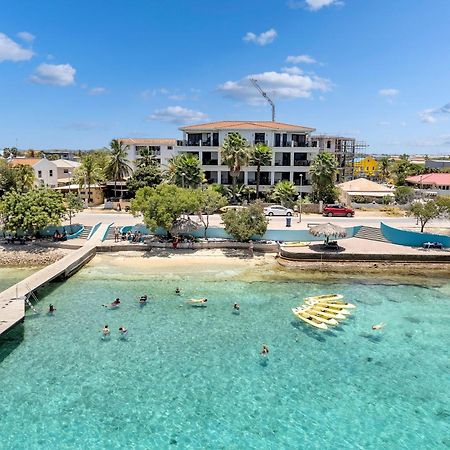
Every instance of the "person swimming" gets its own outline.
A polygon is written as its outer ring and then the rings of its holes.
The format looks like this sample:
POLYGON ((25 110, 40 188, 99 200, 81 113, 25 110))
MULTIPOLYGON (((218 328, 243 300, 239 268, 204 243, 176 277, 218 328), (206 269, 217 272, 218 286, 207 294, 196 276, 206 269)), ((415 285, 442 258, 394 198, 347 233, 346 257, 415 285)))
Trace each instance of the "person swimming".
POLYGON ((181 293, 181 291, 178 286, 175 290, 175 293, 178 295, 182 294, 181 293))
POLYGON ((382 322, 379 324, 372 325, 372 330, 382 330, 380 329, 384 328, 385 324, 382 322))
POLYGON ((121 303, 119 298, 116 298, 113 302, 108 305, 104 304, 101 306, 108 308, 118 308, 121 303))
POLYGON ((102 332, 104 338, 111 336, 110 335, 110 330, 108 325, 107 324, 103 327, 102 332))
POLYGON ((142 295, 139 300, 139 303, 142 305, 146 304, 148 298, 147 295, 142 295))
POLYGON ((240 305, 238 303, 234 303, 233 308, 235 311, 239 311, 240 309, 240 305))
POLYGON ((269 354, 269 349, 267 345, 265 344, 263 344, 262 349, 260 353, 261 355, 265 356, 269 354))
POLYGON ((124 327, 119 327, 120 339, 125 339, 127 337, 128 333, 128 329, 124 327))
POLYGON ((48 313, 49 312, 51 314, 55 312, 56 310, 53 305, 54 304, 50 304, 49 307, 48 313))

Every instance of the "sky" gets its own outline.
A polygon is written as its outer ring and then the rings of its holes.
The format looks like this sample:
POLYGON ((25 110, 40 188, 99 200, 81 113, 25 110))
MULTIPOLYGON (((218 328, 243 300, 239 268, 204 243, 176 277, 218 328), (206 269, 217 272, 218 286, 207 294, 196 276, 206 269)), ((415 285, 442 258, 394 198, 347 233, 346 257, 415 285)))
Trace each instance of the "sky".
POLYGON ((370 153, 450 154, 450 0, 60 0, 5 0, 0 2, 0 148, 16 146, 21 149, 88 149, 106 147, 111 139, 121 137, 181 137, 179 126, 218 120, 271 120, 271 108, 251 84, 250 78, 255 78, 276 104, 276 121, 315 127, 318 133, 341 134, 366 142, 370 153))

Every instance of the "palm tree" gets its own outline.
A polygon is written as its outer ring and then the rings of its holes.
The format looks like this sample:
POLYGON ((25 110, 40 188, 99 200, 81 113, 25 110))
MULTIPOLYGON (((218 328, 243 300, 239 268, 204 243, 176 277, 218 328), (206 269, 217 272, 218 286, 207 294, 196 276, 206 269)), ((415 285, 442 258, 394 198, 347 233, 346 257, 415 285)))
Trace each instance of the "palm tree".
POLYGON ((22 164, 19 164, 12 169, 14 183, 15 185, 15 189, 19 192, 23 193, 29 190, 33 187, 35 179, 35 174, 31 166, 22 164))
POLYGON ((222 163, 224 163, 230 168, 230 175, 232 178, 232 183, 233 201, 235 202, 236 198, 234 194, 236 186, 236 182, 242 167, 248 164, 250 159, 250 148, 245 138, 243 138, 238 132, 232 132, 225 139, 221 151, 221 157, 222 163))
POLYGON ((272 158, 272 149, 268 146, 264 144, 260 143, 255 145, 255 146, 252 150, 250 160, 250 164, 256 166, 257 170, 256 171, 256 195, 259 199, 260 179, 261 166, 267 166, 271 164, 272 158))
POLYGON ((379 165, 380 169, 381 178, 386 182, 389 176, 390 162, 389 157, 383 157, 380 161, 379 165))
MULTIPOLYGON (((128 145, 123 146, 121 140, 113 139, 110 144, 110 149, 111 151, 110 158, 105 168, 105 174, 108 179, 114 179, 114 194, 117 198, 117 181, 123 181, 127 177, 131 175, 132 169, 127 159, 127 155, 128 145)), ((122 196, 122 190, 121 192, 121 198, 122 196)))
POLYGON ((286 180, 282 180, 275 184, 274 190, 272 196, 275 200, 280 202, 284 206, 288 207, 292 207, 295 200, 298 195, 295 188, 294 184, 290 181, 286 180))
POLYGON ((142 168, 140 167, 145 167, 152 166, 156 164, 156 160, 153 153, 148 147, 145 147, 139 151, 139 155, 137 159, 137 167, 142 168))
POLYGON ((328 152, 319 153, 311 164, 310 169, 312 185, 313 189, 312 196, 313 201, 317 202, 321 200, 327 203, 332 202, 337 198, 336 191, 334 187, 334 182, 336 177, 337 163, 334 155, 328 152))
POLYGON ((194 155, 186 153, 182 153, 175 156, 169 161, 167 175, 169 182, 170 182, 180 187, 197 188, 205 181, 204 173, 201 167, 199 159, 194 155))
POLYGON ((91 186, 96 183, 103 179, 103 175, 101 170, 92 154, 86 154, 83 158, 80 166, 75 170, 74 175, 74 179, 79 185, 85 187, 86 185, 88 189, 87 202, 87 207, 91 201, 91 186))

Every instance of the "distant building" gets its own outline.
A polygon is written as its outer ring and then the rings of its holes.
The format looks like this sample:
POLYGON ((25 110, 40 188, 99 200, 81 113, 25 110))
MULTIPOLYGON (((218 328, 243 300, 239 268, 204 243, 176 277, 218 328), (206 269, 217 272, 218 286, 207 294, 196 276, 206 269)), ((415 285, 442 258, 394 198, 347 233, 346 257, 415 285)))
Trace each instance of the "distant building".
POLYGON ((427 174, 408 177, 406 179, 407 184, 408 184, 422 190, 426 193, 434 195, 450 195, 450 173, 433 173, 431 174, 427 174))
POLYGON ((353 168, 354 177, 359 178, 363 177, 370 179, 379 178, 380 173, 379 172, 380 168, 379 163, 374 157, 370 156, 366 156, 362 158, 355 158, 353 168))
POLYGON ((343 199, 345 203, 351 203, 355 197, 363 197, 370 201, 376 200, 387 196, 394 197, 393 189, 389 187, 364 178, 359 178, 354 180, 348 181, 337 185, 343 193, 343 199))
POLYGON ((72 192, 80 196, 80 197, 87 206, 88 193, 89 193, 90 200, 89 206, 96 206, 100 205, 104 203, 104 188, 96 184, 95 185, 91 185, 89 191, 87 186, 81 186, 78 184, 71 184, 54 188, 58 191, 65 195, 70 192, 72 192))
POLYGON ((438 169, 450 168, 450 159, 441 160, 435 159, 429 159, 425 161, 425 168, 438 169))

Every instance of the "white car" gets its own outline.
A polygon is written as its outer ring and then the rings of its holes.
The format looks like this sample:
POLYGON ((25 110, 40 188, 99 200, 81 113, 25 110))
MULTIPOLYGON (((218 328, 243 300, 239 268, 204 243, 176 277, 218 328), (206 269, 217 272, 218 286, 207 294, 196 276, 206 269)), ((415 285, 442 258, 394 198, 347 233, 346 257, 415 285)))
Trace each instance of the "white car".
POLYGON ((294 211, 281 205, 270 205, 272 206, 265 207, 264 210, 265 215, 270 216, 293 216, 294 211))

